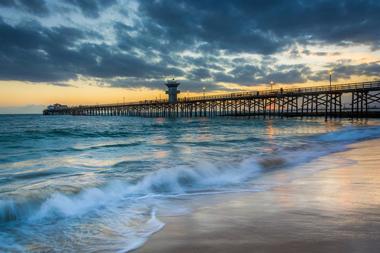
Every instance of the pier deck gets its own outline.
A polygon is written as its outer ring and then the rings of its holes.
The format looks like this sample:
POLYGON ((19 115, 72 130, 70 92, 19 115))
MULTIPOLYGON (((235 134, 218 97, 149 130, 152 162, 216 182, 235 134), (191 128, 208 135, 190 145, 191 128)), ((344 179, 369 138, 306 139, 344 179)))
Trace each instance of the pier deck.
POLYGON ((233 93, 219 95, 179 98, 175 103, 171 103, 167 100, 147 100, 135 102, 97 105, 84 105, 53 109, 45 109, 43 115, 79 115, 98 116, 102 115, 115 116, 165 117, 203 117, 226 116, 254 116, 258 115, 267 116, 279 116, 283 117, 298 116, 350 117, 380 117, 380 81, 373 81, 371 82, 366 82, 296 88, 278 89, 258 91, 233 93))

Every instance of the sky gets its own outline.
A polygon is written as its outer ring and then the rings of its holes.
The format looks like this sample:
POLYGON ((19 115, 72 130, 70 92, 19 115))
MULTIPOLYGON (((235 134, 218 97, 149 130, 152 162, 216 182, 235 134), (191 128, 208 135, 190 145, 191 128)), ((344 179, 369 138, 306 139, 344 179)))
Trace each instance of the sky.
POLYGON ((59 103, 72 105, 110 103, 145 100, 165 97, 165 80, 173 78, 180 80, 181 96, 198 95, 204 86, 207 94, 243 91, 266 88, 273 81, 276 87, 320 85, 328 84, 328 71, 333 70, 333 83, 379 80, 380 70, 380 1, 376 0, 250 0, 140 0, 0 0, 0 113, 39 113, 47 104, 59 103))

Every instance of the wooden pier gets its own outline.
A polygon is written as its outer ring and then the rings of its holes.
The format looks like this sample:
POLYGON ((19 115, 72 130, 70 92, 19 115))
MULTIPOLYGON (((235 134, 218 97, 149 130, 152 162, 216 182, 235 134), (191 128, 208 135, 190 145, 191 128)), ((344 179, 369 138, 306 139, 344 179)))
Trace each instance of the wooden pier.
POLYGON ((174 102, 167 100, 147 100, 138 102, 96 105, 85 105, 63 108, 45 109, 43 115, 70 115, 103 116, 129 116, 152 117, 204 117, 227 116, 259 116, 270 117, 274 116, 285 117, 299 116, 300 117, 306 116, 343 117, 359 118, 366 117, 380 117, 380 81, 366 82, 319 86, 298 88, 278 89, 259 91, 235 93, 211 96, 203 96, 183 98, 179 98, 174 102))

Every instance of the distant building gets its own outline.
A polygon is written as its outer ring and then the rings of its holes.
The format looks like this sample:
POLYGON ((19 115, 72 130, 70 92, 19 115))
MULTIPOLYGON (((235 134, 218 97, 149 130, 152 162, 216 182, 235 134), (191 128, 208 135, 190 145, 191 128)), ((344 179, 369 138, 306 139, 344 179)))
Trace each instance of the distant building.
POLYGON ((49 110, 56 110, 63 109, 67 109, 68 107, 67 105, 63 105, 56 103, 57 104, 50 105, 46 108, 49 110))
POLYGON ((172 104, 177 102, 177 95, 181 92, 176 88, 181 84, 178 82, 173 78, 172 80, 168 80, 166 83, 167 88, 168 86, 168 91, 167 89, 166 94, 168 94, 168 102, 172 104))

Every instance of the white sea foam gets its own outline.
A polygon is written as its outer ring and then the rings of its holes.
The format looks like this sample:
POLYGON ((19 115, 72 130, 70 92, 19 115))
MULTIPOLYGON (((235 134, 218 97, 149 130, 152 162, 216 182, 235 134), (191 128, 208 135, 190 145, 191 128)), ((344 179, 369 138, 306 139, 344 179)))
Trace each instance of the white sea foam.
POLYGON ((165 225, 164 223, 159 220, 156 216, 156 209, 153 209, 151 213, 151 218, 144 224, 135 231, 135 235, 133 239, 127 244, 125 248, 117 252, 123 253, 121 252, 128 252, 136 249, 142 246, 148 239, 151 235, 157 232, 162 229, 165 225))
POLYGON ((199 164, 195 167, 181 166, 169 169, 162 169, 147 175, 135 184, 122 183, 119 181, 114 181, 101 188, 92 188, 83 190, 81 193, 74 195, 67 195, 60 193, 56 193, 46 200, 41 205, 35 213, 29 217, 29 221, 38 220, 49 217, 65 217, 80 216, 98 208, 116 205, 123 199, 127 199, 131 201, 143 198, 151 198, 157 196, 161 197, 205 191, 219 190, 224 187, 233 186, 257 175, 261 170, 254 159, 246 159, 237 167, 225 167, 221 168, 209 163, 204 162, 199 164))

